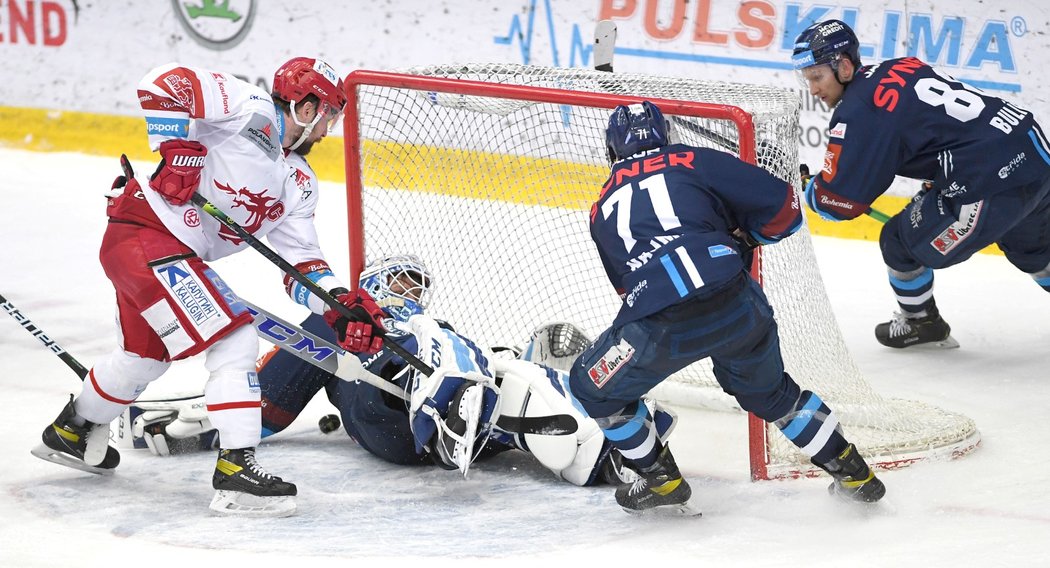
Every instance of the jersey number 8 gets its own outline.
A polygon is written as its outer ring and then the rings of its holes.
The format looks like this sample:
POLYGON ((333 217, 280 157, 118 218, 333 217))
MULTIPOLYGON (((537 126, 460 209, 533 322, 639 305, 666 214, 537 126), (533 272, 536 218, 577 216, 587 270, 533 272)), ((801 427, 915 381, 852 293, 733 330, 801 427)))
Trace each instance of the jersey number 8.
POLYGON ((946 82, 937 78, 925 77, 916 82, 914 89, 919 99, 932 106, 943 106, 946 113, 950 116, 962 122, 967 122, 978 117, 985 108, 985 104, 980 94, 959 83, 963 87, 955 90, 946 82))

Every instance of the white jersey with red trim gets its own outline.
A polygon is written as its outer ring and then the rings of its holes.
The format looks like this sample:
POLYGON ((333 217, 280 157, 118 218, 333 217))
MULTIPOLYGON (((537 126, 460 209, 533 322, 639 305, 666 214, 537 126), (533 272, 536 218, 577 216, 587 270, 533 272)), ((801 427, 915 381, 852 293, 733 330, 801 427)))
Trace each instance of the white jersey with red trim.
MULTIPOLYGON (((199 193, 257 238, 265 236, 283 258, 293 264, 322 258, 313 221, 317 200, 316 178, 313 171, 299 155, 286 156, 282 148, 283 116, 275 107, 270 95, 260 88, 230 75, 171 63, 151 70, 140 82, 138 96, 145 115, 150 146, 155 152, 163 141, 175 138, 196 140, 208 150, 198 189, 199 193)), ((160 220, 171 233, 206 261, 222 258, 244 248, 245 244, 235 233, 191 203, 176 207, 157 192, 145 189, 145 197, 160 220)))

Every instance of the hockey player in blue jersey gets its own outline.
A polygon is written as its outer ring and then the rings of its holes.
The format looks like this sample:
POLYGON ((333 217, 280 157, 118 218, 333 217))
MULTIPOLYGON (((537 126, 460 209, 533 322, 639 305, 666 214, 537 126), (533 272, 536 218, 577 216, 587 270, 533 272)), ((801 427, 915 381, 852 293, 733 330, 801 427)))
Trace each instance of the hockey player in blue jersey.
POLYGON ((647 101, 614 109, 605 132, 612 171, 590 213, 591 234, 612 285, 624 300, 612 325, 577 359, 570 372, 571 391, 640 478, 616 489, 616 501, 629 513, 661 510, 684 514, 700 514, 689 502, 692 490, 682 476, 668 447, 655 436, 650 412, 640 398, 674 372, 710 356, 719 385, 746 410, 775 425, 813 461, 833 477, 832 492, 857 501, 874 502, 882 497, 886 489, 841 431, 835 414, 816 393, 801 388, 784 369, 773 312, 761 288, 749 275, 744 258, 754 246, 776 242, 794 233, 803 223, 793 186, 724 152, 671 143, 669 125, 655 105, 647 101))
MULTIPOLYGON (((263 398, 262 433, 264 439, 287 428, 321 390, 338 410, 342 427, 364 450, 388 462, 403 465, 435 464, 448 469, 465 469, 474 458, 483 458, 514 449, 525 450, 560 478, 579 486, 633 478, 633 473, 624 468, 594 421, 584 415, 566 394, 567 373, 555 369, 566 369, 590 341, 574 326, 564 323, 542 326, 535 332, 520 357, 494 355, 424 314, 432 292, 432 278, 421 260, 408 254, 385 258, 367 267, 360 277, 360 287, 369 292, 389 315, 387 341, 395 341, 425 361, 442 360, 430 377, 421 375, 385 347, 373 355, 358 355, 367 370, 409 391, 411 403, 364 382, 349 382, 277 348, 260 360, 258 371, 263 398), (509 432, 479 424, 480 442, 466 461, 457 456, 450 434, 448 416, 458 415, 455 381, 469 370, 491 376, 498 385, 498 403, 492 413, 513 417, 567 414, 577 419, 576 433, 555 436, 509 432), (442 339, 444 350, 458 350, 462 356, 430 351, 418 352, 417 344, 434 345, 432 340, 416 341, 425 334, 442 339), (424 408, 428 403, 437 413, 424 408)), ((198 435, 211 427, 189 409, 193 403, 177 400, 173 405, 142 403, 147 413, 135 421, 135 434, 156 454, 170 453, 175 448, 198 449, 198 435)), ((335 333, 320 316, 309 316, 302 327, 316 335, 333 342, 335 333)), ((666 438, 673 427, 675 415, 649 401, 659 419, 659 436, 666 438)), ((496 416, 483 416, 479 422, 496 422, 496 416)), ((215 436, 203 435, 205 444, 215 436)))
POLYGON ((834 19, 811 25, 795 41, 793 63, 810 92, 835 109, 830 122, 830 136, 822 171, 808 182, 805 192, 807 205, 827 220, 850 220, 870 211, 871 202, 887 190, 896 175, 933 182, 884 225, 879 243, 900 310, 891 321, 875 326, 876 339, 885 346, 900 348, 923 344, 958 347, 933 298, 934 269, 955 265, 995 242, 1013 264, 1050 292, 1050 153, 1045 136, 1031 112, 944 75, 915 57, 888 60, 873 66, 861 66, 858 38, 847 24, 834 19))

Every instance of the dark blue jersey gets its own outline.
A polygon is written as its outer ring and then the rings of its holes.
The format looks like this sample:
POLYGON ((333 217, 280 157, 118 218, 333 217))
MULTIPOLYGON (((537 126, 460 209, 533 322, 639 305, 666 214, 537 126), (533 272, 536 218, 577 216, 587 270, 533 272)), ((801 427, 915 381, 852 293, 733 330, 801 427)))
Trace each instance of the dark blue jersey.
POLYGON ((867 212, 871 203, 889 187, 895 175, 932 181, 941 195, 969 204, 1008 189, 1025 185, 1050 176, 1050 157, 1044 137, 1030 112, 942 74, 916 58, 902 58, 859 69, 853 81, 849 83, 830 121, 830 138, 822 170, 808 196, 810 206, 826 218, 837 220, 851 219, 867 212))
POLYGON ((745 269, 737 243, 730 233, 739 228, 761 242, 775 242, 799 229, 802 219, 793 187, 756 166, 750 165, 725 152, 674 144, 617 162, 591 211, 591 233, 611 283, 625 301, 613 325, 620 325, 652 314, 689 297, 711 295, 745 269))

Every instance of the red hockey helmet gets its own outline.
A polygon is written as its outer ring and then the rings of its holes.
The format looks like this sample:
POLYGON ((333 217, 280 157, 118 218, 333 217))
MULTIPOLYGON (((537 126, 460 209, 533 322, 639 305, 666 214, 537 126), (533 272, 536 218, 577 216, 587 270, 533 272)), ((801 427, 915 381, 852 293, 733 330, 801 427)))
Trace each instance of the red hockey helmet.
POLYGON ((330 129, 341 115, 346 102, 343 82, 332 67, 320 59, 296 57, 283 64, 274 74, 272 93, 281 99, 289 102, 293 107, 311 94, 317 96, 320 101, 318 106, 319 116, 323 117, 330 129))

